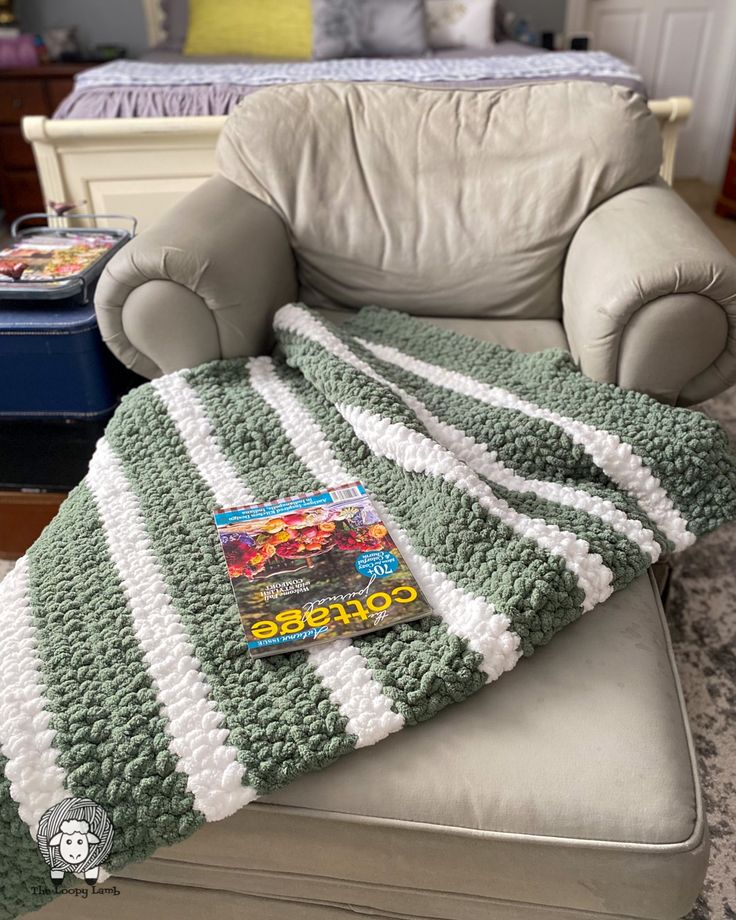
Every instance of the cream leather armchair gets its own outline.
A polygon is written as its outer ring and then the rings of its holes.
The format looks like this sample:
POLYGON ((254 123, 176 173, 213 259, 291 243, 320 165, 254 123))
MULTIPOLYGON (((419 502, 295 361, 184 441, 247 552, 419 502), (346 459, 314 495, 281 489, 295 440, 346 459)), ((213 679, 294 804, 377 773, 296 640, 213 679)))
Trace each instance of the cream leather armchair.
MULTIPOLYGON (((597 83, 549 83, 480 91, 383 85, 315 85, 270 88, 248 97, 229 119, 219 145, 220 172, 114 257, 97 289, 97 309, 103 336, 123 362, 148 377, 213 359, 256 354, 268 348, 270 318, 279 305, 297 298, 339 317, 367 302, 409 311, 434 322, 518 349, 569 348, 589 375, 687 404, 711 396, 736 381, 736 262, 671 190, 659 184, 660 139, 656 123, 641 97, 597 83)), ((579 622, 501 682, 419 728, 359 752, 126 871, 110 918, 148 915, 154 902, 158 917, 255 916, 269 920, 334 920, 356 916, 444 918, 448 920, 596 920, 627 917, 673 920, 687 912, 702 883, 708 856, 707 829, 691 741, 662 608, 653 578, 646 575, 579 622)))
POLYGON ((98 313, 103 336, 126 364, 147 377, 215 358, 254 354, 266 347, 271 314, 281 303, 297 298, 314 305, 351 308, 370 301, 427 316, 487 320, 505 343, 517 348, 568 347, 588 375, 687 405, 710 397, 736 380, 736 266, 729 253, 671 189, 657 179, 661 144, 655 120, 642 101, 621 88, 565 83, 478 92, 383 86, 284 88, 258 94, 229 119, 219 146, 221 170, 130 245, 109 267, 98 289, 98 313), (458 134, 452 119, 471 107, 479 124, 458 134), (423 125, 414 96, 433 100, 434 117, 423 125), (276 124, 269 111, 291 99, 289 116, 276 124))
POLYGON ((570 242, 563 275, 562 318, 571 351, 583 371, 591 378, 650 393, 665 401, 689 405, 715 396, 734 382, 736 348, 732 337, 736 312, 735 261, 680 197, 662 182, 628 189, 603 203, 583 221, 570 242))

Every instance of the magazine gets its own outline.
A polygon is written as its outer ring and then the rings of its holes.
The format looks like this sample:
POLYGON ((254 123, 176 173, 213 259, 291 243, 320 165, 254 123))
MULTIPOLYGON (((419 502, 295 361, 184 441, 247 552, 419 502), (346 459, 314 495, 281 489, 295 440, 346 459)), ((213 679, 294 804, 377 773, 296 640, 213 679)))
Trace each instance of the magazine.
POLYGON ((225 509, 215 514, 215 521, 244 631, 247 648, 252 657, 285 653, 342 638, 355 637, 431 614, 430 608, 417 583, 365 489, 359 481, 325 490, 238 508, 225 509))

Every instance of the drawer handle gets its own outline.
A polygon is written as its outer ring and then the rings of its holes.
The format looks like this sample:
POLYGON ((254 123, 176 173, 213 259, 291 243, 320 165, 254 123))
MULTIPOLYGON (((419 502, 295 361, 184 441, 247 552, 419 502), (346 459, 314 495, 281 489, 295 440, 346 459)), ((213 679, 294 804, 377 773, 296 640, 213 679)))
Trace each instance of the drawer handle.
POLYGON ((23 100, 17 97, 12 100, 12 105, 14 109, 21 109, 23 106, 23 100))

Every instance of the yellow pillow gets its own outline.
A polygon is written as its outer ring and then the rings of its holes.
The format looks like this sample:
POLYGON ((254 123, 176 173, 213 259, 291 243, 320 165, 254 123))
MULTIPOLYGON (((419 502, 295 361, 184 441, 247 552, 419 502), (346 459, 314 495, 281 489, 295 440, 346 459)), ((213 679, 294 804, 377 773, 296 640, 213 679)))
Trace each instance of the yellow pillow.
POLYGON ((310 0, 189 0, 189 24, 184 53, 188 55, 240 55, 277 58, 310 59, 312 55, 312 16, 310 0))

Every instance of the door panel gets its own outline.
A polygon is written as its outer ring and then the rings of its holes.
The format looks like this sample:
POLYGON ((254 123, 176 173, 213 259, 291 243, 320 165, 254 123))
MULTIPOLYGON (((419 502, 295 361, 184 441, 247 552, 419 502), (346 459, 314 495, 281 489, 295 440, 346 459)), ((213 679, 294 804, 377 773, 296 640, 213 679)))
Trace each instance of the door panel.
POLYGON ((595 5, 592 27, 596 37, 605 35, 605 49, 611 53, 630 61, 639 61, 642 57, 642 43, 645 35, 647 14, 640 10, 609 10, 595 5))
MULTIPOLYGON (((587 0, 579 20, 584 28, 593 33, 593 46, 617 55, 631 62, 642 73, 650 98, 659 98, 680 95, 692 96, 694 102, 693 115, 681 133, 676 166, 677 176, 698 176, 710 182, 719 182, 725 165, 736 104, 736 2, 732 0, 587 0)), ((580 8, 581 0, 576 0, 576 8, 580 8)))
POLYGON ((697 95, 701 88, 700 79, 705 65, 706 51, 709 45, 713 14, 713 10, 665 10, 663 17, 660 48, 656 58, 657 64, 653 82, 653 91, 659 97, 674 95, 697 95))

